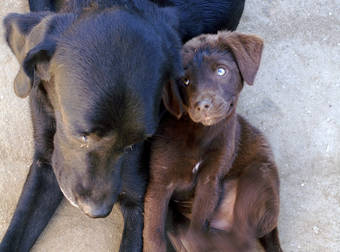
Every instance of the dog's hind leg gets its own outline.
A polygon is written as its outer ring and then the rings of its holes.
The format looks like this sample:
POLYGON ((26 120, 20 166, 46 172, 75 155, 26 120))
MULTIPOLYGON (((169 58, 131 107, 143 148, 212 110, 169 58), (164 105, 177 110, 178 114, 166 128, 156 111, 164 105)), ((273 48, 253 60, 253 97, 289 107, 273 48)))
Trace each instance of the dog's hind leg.
POLYGON ((235 222, 242 232, 240 233, 248 233, 252 237, 254 233, 264 248, 266 252, 282 252, 278 236, 277 225, 279 210, 279 184, 277 171, 275 165, 269 162, 262 162, 254 162, 243 170, 243 173, 240 177, 238 183, 238 192, 235 207, 235 222))
POLYGON ((266 252, 282 252, 282 250, 280 244, 278 234, 278 230, 276 226, 270 233, 269 233, 258 239, 266 252))

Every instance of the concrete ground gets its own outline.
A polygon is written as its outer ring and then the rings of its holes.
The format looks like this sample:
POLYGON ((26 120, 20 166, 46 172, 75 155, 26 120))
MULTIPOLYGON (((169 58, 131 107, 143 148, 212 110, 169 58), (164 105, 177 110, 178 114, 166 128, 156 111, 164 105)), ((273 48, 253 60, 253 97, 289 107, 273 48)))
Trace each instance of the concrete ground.
MULTIPOLYGON (((340 251, 340 108, 340 0, 312 0, 308 1, 282 0, 261 1, 257 0, 247 0, 239 31, 257 34, 265 39, 265 47, 262 64, 254 86, 245 88, 238 110, 263 131, 271 143, 280 172, 281 180, 281 208, 279 226, 283 251, 323 252, 340 251)), ((1 34, 0 47, 0 205, 0 238, 4 234, 14 210, 31 161, 32 148, 31 125, 27 99, 21 99, 15 96, 12 84, 18 68, 15 58, 7 47, 1 34)), ((117 207, 107 219, 90 219, 64 201, 32 250, 33 252, 118 251, 122 228, 122 219, 117 207)), ((8 0, 0 2, 0 19, 10 12, 28 12, 26 0, 8 0)), ((4 34, 2 26, 0 33, 4 34)))

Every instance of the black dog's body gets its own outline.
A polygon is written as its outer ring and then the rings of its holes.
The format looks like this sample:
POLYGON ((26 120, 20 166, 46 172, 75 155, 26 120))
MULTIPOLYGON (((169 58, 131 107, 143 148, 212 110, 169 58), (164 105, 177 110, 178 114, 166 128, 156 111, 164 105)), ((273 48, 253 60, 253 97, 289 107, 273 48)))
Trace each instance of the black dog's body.
MULTIPOLYGON (((212 3, 208 13, 221 13, 213 20, 203 15, 202 24, 191 31, 190 26, 195 24, 195 12, 200 13, 199 6, 189 11, 179 8, 183 1, 155 1, 161 5, 177 5, 180 18, 180 31, 176 30, 178 20, 171 9, 161 10, 149 3, 141 1, 122 1, 100 1, 91 7, 89 2, 79 1, 69 2, 64 15, 44 12, 21 15, 13 14, 8 16, 5 21, 7 41, 22 67, 15 81, 15 90, 18 96, 24 97, 29 94, 34 133, 34 158, 20 199, 10 225, 0 245, 0 252, 27 251, 31 248, 58 206, 64 195, 91 217, 103 217, 110 213, 113 204, 119 201, 124 219, 124 231, 120 251, 141 251, 142 246, 143 212, 143 200, 148 174, 148 144, 143 143, 144 139, 153 133, 157 127, 162 86, 169 78, 178 78, 181 73, 181 67, 179 53, 180 39, 186 40, 203 32, 216 32, 220 27, 235 29, 243 9, 243 1, 225 1, 224 15, 234 11, 237 15, 232 17, 233 23, 225 22, 219 4, 213 5, 217 1, 204 1, 212 3), (132 148, 126 148, 133 144, 132 148)), ((31 10, 37 11, 62 9, 62 2, 30 0, 31 10)))
MULTIPOLYGON (((205 33, 213 33, 219 30, 236 30, 243 12, 245 0, 234 1, 236 0, 208 0, 210 1, 202 0, 149 0, 162 7, 167 7, 169 6, 176 7, 178 13, 180 24, 179 30, 182 40, 186 41, 195 36, 205 33)), ((87 0, 79 0, 71 1, 73 4, 67 4, 67 0, 43 0, 39 1, 35 0, 29 0, 30 4, 30 11, 54 11, 58 12, 63 11, 68 11, 71 9, 78 8, 81 6, 85 7, 95 1, 87 0)), ((101 1, 96 0, 101 4, 108 6, 114 4, 118 0, 105 0, 101 1)))

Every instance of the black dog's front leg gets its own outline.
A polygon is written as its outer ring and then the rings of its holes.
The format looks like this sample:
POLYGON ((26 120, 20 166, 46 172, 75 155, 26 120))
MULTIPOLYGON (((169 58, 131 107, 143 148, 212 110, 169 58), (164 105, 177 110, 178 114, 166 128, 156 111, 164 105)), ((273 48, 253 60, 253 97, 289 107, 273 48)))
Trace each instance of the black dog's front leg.
POLYGON ((143 248, 143 237, 142 239, 144 223, 144 196, 146 189, 148 172, 149 154, 149 144, 145 143, 135 145, 125 156, 122 166, 122 188, 119 200, 120 207, 124 220, 124 228, 120 248, 120 252, 141 252, 143 248))
POLYGON ((13 217, 9 227, 0 245, 0 252, 22 252, 29 251, 40 234, 52 216, 63 197, 58 185, 51 166, 47 164, 42 163, 38 160, 34 160, 32 164, 22 192, 13 217))
POLYGON ((50 219, 60 203, 63 197, 59 187, 51 165, 51 158, 53 150, 53 138, 55 130, 55 124, 53 116, 53 111, 49 103, 45 92, 39 87, 34 87, 30 96, 30 104, 33 122, 35 148, 33 161, 13 217, 9 227, 0 245, 0 252, 22 252, 29 251, 40 234, 50 219))
POLYGON ((134 202, 129 201, 128 199, 124 199, 120 204, 120 208, 124 219, 124 228, 119 252, 135 252, 142 251, 143 243, 142 236, 144 219, 143 221, 143 206, 138 205, 134 202))

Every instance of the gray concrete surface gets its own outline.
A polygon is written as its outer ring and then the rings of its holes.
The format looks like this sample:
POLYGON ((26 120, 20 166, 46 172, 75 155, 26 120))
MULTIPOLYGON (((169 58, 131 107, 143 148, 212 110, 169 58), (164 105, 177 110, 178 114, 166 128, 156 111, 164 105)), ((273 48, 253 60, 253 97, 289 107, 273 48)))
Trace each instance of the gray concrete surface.
MULTIPOLYGON (((323 252, 340 252, 340 78, 340 0, 273 0, 269 1, 247 0, 246 7, 239 29, 240 31, 257 34, 265 39, 265 47, 262 64, 254 86, 245 88, 239 108, 240 113, 244 115, 255 125, 263 130, 271 143, 280 170, 281 182, 281 209, 279 225, 281 241, 284 251, 323 252)), ((0 238, 4 234, 14 210, 31 161, 32 149, 31 125, 27 100, 19 99, 14 95, 12 83, 18 69, 18 65, 6 45, 2 35, 0 42, 0 211, 0 238)), ((65 200, 34 247, 33 252, 86 251, 118 251, 122 227, 121 217, 117 207, 107 219, 94 220, 86 217, 65 200)), ((27 12, 26 0, 8 0, 0 2, 0 19, 10 12, 27 12)))

